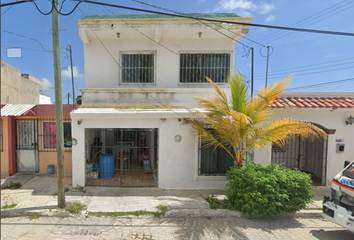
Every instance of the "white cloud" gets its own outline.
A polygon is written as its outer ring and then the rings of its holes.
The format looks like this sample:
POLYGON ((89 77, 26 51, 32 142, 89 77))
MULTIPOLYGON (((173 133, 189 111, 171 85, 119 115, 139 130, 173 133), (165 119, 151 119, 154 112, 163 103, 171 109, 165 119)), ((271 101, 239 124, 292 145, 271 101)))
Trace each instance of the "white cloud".
POLYGON ((46 78, 39 79, 42 81, 43 87, 42 85, 42 90, 45 91, 50 90, 52 88, 52 84, 50 82, 47 78, 46 78))
POLYGON ((269 23, 275 20, 277 18, 273 15, 269 15, 265 20, 266 23, 269 23))
POLYGON ((217 8, 220 10, 233 11, 237 11, 241 10, 245 11, 249 10, 253 10, 258 7, 250 1, 244 0, 223 0, 219 2, 219 6, 217 8))
POLYGON ((275 5, 270 3, 262 3, 257 5, 251 1, 247 0, 220 0, 215 10, 216 11, 223 11, 234 12, 243 17, 247 17, 252 16, 252 12, 262 14, 267 14, 271 12, 271 11, 275 9, 275 5))
MULTIPOLYGON (((69 65, 66 70, 62 70, 62 77, 66 78, 70 78, 71 80, 71 68, 69 65)), ((76 66, 73 66, 73 74, 74 78, 82 78, 83 76, 83 74, 79 73, 79 71, 76 66)))
POLYGON ((274 4, 262 3, 261 4, 259 7, 259 12, 262 14, 267 14, 271 12, 271 11, 275 9, 275 5, 274 4))

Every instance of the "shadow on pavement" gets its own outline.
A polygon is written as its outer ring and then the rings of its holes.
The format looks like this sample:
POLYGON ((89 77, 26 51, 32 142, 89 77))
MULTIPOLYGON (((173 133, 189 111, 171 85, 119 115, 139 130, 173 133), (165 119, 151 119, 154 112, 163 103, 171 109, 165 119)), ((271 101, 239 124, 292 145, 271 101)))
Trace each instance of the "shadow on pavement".
POLYGON ((353 233, 348 230, 328 230, 320 229, 318 230, 311 230, 310 232, 312 235, 314 237, 321 240, 330 240, 334 239, 347 240, 353 240, 354 238, 354 233, 353 233))

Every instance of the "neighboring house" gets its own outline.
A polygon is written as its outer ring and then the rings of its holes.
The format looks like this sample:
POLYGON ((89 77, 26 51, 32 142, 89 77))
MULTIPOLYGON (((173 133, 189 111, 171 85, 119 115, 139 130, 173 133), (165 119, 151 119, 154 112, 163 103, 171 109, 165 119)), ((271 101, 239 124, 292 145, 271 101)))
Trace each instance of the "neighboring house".
POLYGON ((41 93, 40 96, 39 104, 52 104, 50 97, 45 95, 41 93))
POLYGON ((42 81, 28 74, 21 74, 21 70, 16 68, 8 63, 1 61, 1 104, 40 104, 40 88, 43 86, 42 81))
MULTIPOLYGON (((7 104, 1 106, 1 173, 12 175, 18 172, 23 172, 46 173, 48 165, 54 165, 54 171, 57 172, 56 132, 55 111, 55 105, 41 105, 19 104, 7 104)), ((65 165, 64 170, 65 174, 71 174, 72 170, 71 153, 71 127, 70 112, 74 107, 71 105, 63 105, 64 133, 64 141, 65 151, 64 155, 65 161, 65 165)))
MULTIPOLYGON (((183 118, 196 117, 192 109, 198 106, 194 96, 215 94, 205 78, 206 75, 227 89, 227 76, 234 71, 235 42, 249 32, 247 26, 209 22, 203 23, 196 20, 148 14, 144 15, 128 15, 100 16, 85 16, 78 21, 79 34, 84 44, 85 58, 85 88, 81 89, 82 95, 82 106, 71 113, 73 138, 77 144, 72 147, 73 160, 73 185, 126 186, 156 186, 162 188, 224 188, 225 176, 216 176, 224 174, 228 166, 224 164, 217 169, 213 166, 207 167, 202 166, 203 158, 209 165, 218 164, 211 150, 200 148, 198 136, 193 134, 191 126, 183 124, 183 118), (102 162, 100 171, 96 171, 98 162, 102 162)), ((193 14, 193 16, 249 23, 252 18, 242 18, 232 14, 193 14)))
POLYGON ((276 108, 274 118, 272 119, 279 119, 288 117, 313 123, 327 132, 328 136, 328 140, 316 139, 313 140, 301 138, 289 139, 284 147, 274 147, 264 150, 255 152, 254 158, 257 163, 267 164, 271 162, 278 163, 285 163, 286 167, 297 168, 305 172, 311 173, 312 178, 314 185, 329 185, 333 177, 344 167, 344 162, 354 160, 354 124, 351 125, 348 120, 352 115, 354 118, 354 93, 305 93, 284 93, 281 97, 270 106, 276 108))

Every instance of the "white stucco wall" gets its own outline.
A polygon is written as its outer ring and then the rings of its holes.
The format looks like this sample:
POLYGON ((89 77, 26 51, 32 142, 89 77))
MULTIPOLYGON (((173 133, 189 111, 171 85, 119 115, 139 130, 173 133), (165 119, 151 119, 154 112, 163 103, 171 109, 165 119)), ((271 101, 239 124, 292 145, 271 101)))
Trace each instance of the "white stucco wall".
MULTIPOLYGON (((353 109, 337 109, 333 111, 329 108, 321 109, 320 108, 312 109, 299 108, 297 109, 276 109, 273 119, 279 119, 289 117, 318 124, 328 129, 334 129, 336 130, 335 134, 330 134, 328 137, 327 162, 326 179, 326 185, 328 185, 332 179, 339 171, 343 169, 344 162, 354 160, 354 126, 345 124, 345 119, 349 117, 349 115, 353 113, 353 109), (345 152, 339 153, 335 151, 339 140, 345 142, 345 152)), ((256 151, 255 156, 255 163, 268 164, 271 162, 271 149, 269 145, 269 148, 256 151)))
POLYGON ((187 125, 182 125, 182 116, 187 117, 193 116, 186 111, 177 114, 172 112, 165 113, 161 112, 151 112, 147 113, 127 111, 124 113, 119 113, 115 110, 111 110, 111 113, 104 114, 102 109, 98 110, 92 109, 82 109, 71 113, 72 121, 72 137, 77 139, 77 145, 72 146, 72 160, 73 164, 72 181, 72 186, 85 186, 85 168, 86 164, 85 155, 85 128, 158 128, 158 187, 166 189, 190 189, 225 188, 225 177, 206 177, 198 176, 198 139, 192 131, 191 126, 187 125), (182 142, 175 142, 174 137, 179 134, 182 138, 182 142), (91 111, 90 115, 81 113, 91 111), (81 121, 80 126, 77 121, 81 121))
MULTIPOLYGON (((179 84, 179 63, 180 59, 178 54, 182 51, 225 51, 230 53, 231 59, 231 72, 233 72, 235 42, 229 39, 193 39, 184 39, 183 42, 173 39, 161 40, 161 44, 171 50, 170 51, 153 42, 146 39, 130 39, 108 40, 104 41, 105 48, 98 39, 93 40, 88 44, 84 44, 85 56, 85 88, 106 88, 129 87, 137 88, 137 84, 119 84, 120 74, 120 52, 129 51, 156 51, 155 80, 155 84, 139 84, 140 87, 168 88, 187 87, 192 87, 196 84, 179 84), (108 49, 109 53, 105 50, 108 49)), ((198 88, 203 87, 203 84, 198 84, 198 88)), ((207 83, 204 87, 210 87, 207 83)))

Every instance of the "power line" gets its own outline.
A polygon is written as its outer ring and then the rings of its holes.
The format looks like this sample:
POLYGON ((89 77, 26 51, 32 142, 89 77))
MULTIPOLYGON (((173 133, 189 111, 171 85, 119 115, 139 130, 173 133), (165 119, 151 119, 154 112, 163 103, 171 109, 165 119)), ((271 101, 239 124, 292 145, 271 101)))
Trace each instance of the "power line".
MULTIPOLYGON (((14 6, 12 5, 4 11, 1 15, 1 17, 14 6)), ((17 1, 16 0, 16 2, 17 2, 17 1)))
MULTIPOLYGON (((166 8, 158 6, 141 1, 137 0, 129 0, 131 1, 139 3, 145 5, 153 7, 159 9, 174 13, 179 14, 185 15, 181 12, 180 12, 166 8)), ((265 47, 265 45, 264 45, 246 37, 239 34, 227 28, 225 28, 221 25, 219 25, 221 28, 230 32, 238 35, 248 40, 261 46, 265 47)), ((221 32, 210 25, 207 24, 199 20, 199 22, 200 22, 224 35, 225 34, 221 32)), ((233 40, 245 46, 245 44, 244 44, 238 40, 231 38, 233 40)), ((226 36, 230 38, 230 36, 226 35, 226 36)), ((247 47, 249 47, 248 45, 247 47)))
POLYGON ((278 29, 292 31, 307 32, 312 33, 327 34, 331 35, 350 36, 354 36, 354 33, 348 32, 329 31, 325 30, 308 29, 300 28, 286 27, 271 25, 260 24, 248 23, 233 21, 220 20, 214 19, 202 18, 185 15, 175 14, 156 11, 144 9, 135 8, 126 6, 97 2, 89 0, 74 0, 93 4, 106 6, 119 8, 131 10, 151 13, 177 17, 194 19, 195 20, 199 20, 213 22, 225 23, 242 25, 249 26, 278 29))
MULTIPOLYGON (((51 44, 43 42, 37 39, 29 37, 19 34, 9 31, 5 30, 2 29, 1 31, 6 33, 14 35, 20 37, 33 41, 38 42, 43 49, 44 51, 51 52, 51 50, 50 50, 44 49, 46 48, 42 45, 44 44, 51 45, 51 44)), ((67 48, 61 47, 61 49, 65 49, 67 48)))
MULTIPOLYGON (((341 4, 342 3, 348 1, 346 0, 343 1, 333 5, 332 6, 325 9, 311 16, 304 18, 304 19, 293 24, 290 26, 299 26, 303 25, 308 22, 312 21, 324 15, 328 14, 329 13, 323 13, 330 9, 336 6, 341 4), (314 18, 313 17, 317 15, 321 15, 314 18), (323 14, 321 14, 322 12, 323 14), (311 19, 312 18, 314 19, 311 19), (307 20, 308 19, 310 20, 307 20), (302 22, 304 23, 301 23, 302 22)), ((269 35, 259 39, 257 40, 261 40, 263 41, 267 39, 272 38, 277 35, 280 35, 284 32, 278 31, 276 31, 269 35)), ((334 9, 335 10, 339 8, 340 8, 344 7, 342 6, 339 7, 334 9)), ((287 35, 290 35, 288 34, 285 35, 278 38, 276 39, 278 39, 287 35)), ((330 15, 332 16, 339 13, 340 12, 330 15)), ((333 13, 333 9, 332 10, 330 13, 333 13)), ((343 11, 346 10, 345 8, 343 11)), ((318 20, 316 23, 319 22, 318 20)), ((320 20, 321 21, 324 19, 320 20)), ((308 24, 307 26, 309 26, 308 24)))
POLYGON ((287 91, 297 89, 309 88, 316 87, 320 87, 324 85, 328 85, 342 83, 347 82, 354 81, 354 78, 350 78, 346 79, 338 80, 327 82, 316 84, 301 86, 299 87, 289 88, 284 91, 287 91))
MULTIPOLYGON (((342 70, 354 68, 354 65, 349 67, 344 68, 340 68, 334 69, 323 71, 312 72, 308 73, 296 74, 296 76, 312 75, 315 74, 329 72, 337 71, 342 70)), ((287 74, 277 74, 275 77, 273 74, 272 78, 281 77, 282 77, 287 74)), ((254 80, 256 81, 260 81, 262 80, 263 82, 263 79, 259 78, 256 78, 260 80, 254 80)))
POLYGON ((35 0, 25 0, 21 1, 11 2, 9 3, 1 4, 1 7, 12 6, 18 4, 29 2, 33 2, 35 0))
MULTIPOLYGON (((12 46, 1 44, 1 47, 14 48, 20 48, 22 50, 34 51, 38 52, 42 52, 49 53, 53 51, 51 50, 42 50, 27 48, 16 46, 12 46)), ((68 54, 65 52, 61 52, 61 54, 68 54)))
MULTIPOLYGON (((337 66, 341 66, 349 64, 353 64, 354 62, 354 61, 350 61, 352 62, 348 62, 337 64, 325 66, 314 68, 307 68, 307 69, 304 67, 307 67, 319 65, 325 64, 327 63, 322 63, 316 64, 300 67, 298 67, 287 69, 275 71, 272 71, 272 73, 268 75, 274 76, 275 75, 285 74, 291 72, 301 72, 314 70, 326 68, 329 68, 337 66), (300 70, 293 71, 295 70, 293 69, 300 69, 300 70), (303 68, 305 68, 306 69, 301 69, 303 68)), ((257 77, 260 77, 264 75, 264 73, 259 73, 261 74, 257 74, 257 77)), ((343 60, 339 60, 337 61, 332 61, 335 62, 341 61, 343 60)), ((351 59, 353 59, 352 57, 351 59)))

